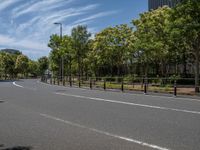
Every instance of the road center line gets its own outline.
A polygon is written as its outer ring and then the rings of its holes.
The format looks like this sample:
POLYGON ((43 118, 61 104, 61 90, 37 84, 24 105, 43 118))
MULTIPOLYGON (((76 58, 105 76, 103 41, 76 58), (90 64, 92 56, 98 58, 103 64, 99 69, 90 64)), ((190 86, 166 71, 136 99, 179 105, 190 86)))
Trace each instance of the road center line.
POLYGON ((99 101, 107 102, 112 103, 127 105, 142 107, 154 109, 167 110, 179 112, 181 112, 195 114, 200 115, 200 112, 196 111, 192 111, 183 109, 179 109, 164 107, 155 106, 151 105, 140 104, 136 103, 127 102, 112 100, 105 99, 99 98, 89 97, 77 95, 73 95, 69 94, 56 92, 55 94, 65 96, 67 96, 79 98, 92 100, 99 101))
POLYGON ((166 148, 155 145, 147 143, 137 140, 121 136, 120 136, 113 134, 103 131, 98 130, 93 128, 89 128, 85 126, 75 123, 65 120, 52 116, 45 114, 39 114, 42 116, 46 118, 58 121, 66 124, 80 128, 86 129, 94 132, 108 136, 122 140, 130 142, 141 145, 142 146, 143 146, 159 150, 168 150, 170 149, 166 148))
POLYGON ((16 87, 25 88, 22 86, 15 83, 17 82, 13 82, 13 85, 18 86, 16 87))

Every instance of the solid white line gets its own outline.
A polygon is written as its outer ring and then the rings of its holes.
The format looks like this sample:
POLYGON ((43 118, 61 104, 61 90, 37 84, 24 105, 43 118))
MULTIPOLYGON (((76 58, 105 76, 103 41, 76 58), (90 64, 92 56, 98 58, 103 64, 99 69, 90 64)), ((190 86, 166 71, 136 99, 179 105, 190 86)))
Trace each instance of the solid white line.
POLYGON ((200 115, 200 112, 196 111, 185 110, 183 109, 179 109, 164 107, 155 106, 142 104, 127 102, 112 100, 105 99, 99 98, 89 97, 77 95, 73 95, 69 94, 56 92, 55 94, 65 96, 75 97, 77 98, 88 99, 98 101, 102 101, 112 103, 114 103, 126 105, 136 106, 148 108, 157 109, 164 110, 168 110, 172 111, 181 112, 195 114, 200 115))
MULTIPOLYGON (((182 97, 167 96, 151 95, 147 93, 148 94, 144 94, 140 93, 142 94, 132 93, 125 93, 123 94, 130 95, 142 96, 153 97, 158 98, 162 98, 172 101, 180 100, 187 101, 193 101, 200 102, 200 99, 192 98, 188 98, 184 97, 180 98, 182 97)), ((59 85, 61 86, 57 85, 53 85, 46 83, 40 82, 38 79, 37 83, 40 83, 45 85, 54 86, 60 87, 73 89, 84 90, 90 90, 90 89, 86 87, 86 88, 73 87, 65 86, 59 85)), ((113 92, 112 90, 108 90, 109 92, 113 92)), ((97 90, 98 92, 98 89, 97 90)))
POLYGON ((145 146, 151 148, 159 150, 168 150, 170 149, 166 148, 155 145, 147 143, 137 140, 121 136, 120 136, 113 134, 103 131, 98 130, 93 128, 91 128, 75 123, 65 120, 55 117, 45 114, 39 114, 42 116, 46 118, 58 121, 66 124, 80 128, 86 129, 100 134, 105 134, 103 135, 109 136, 111 137, 120 139, 126 141, 141 145, 141 146, 145 146))
POLYGON ((15 83, 17 82, 13 82, 13 85, 18 86, 16 87, 25 88, 22 86, 15 83))
POLYGON ((69 89, 73 89, 84 90, 82 91, 86 90, 89 90, 89 88, 85 87, 86 88, 83 87, 79 88, 78 86, 76 87, 65 86, 61 85, 57 85, 45 83, 38 81, 36 82, 38 83, 49 86, 53 87, 53 86, 66 89, 67 87, 67 89, 71 88, 69 89))
MULTIPOLYGON (((186 98, 182 97, 184 98, 178 97, 170 96, 172 97, 168 96, 163 96, 151 95, 147 95, 149 94, 145 95, 146 96, 154 97, 159 98, 165 98, 169 100, 170 98, 171 102, 173 100, 174 101, 178 100, 191 101, 195 101, 200 102, 200 100, 199 99, 191 98, 186 98)), ((135 93, 134 95, 136 95, 135 93)), ((138 93, 138 95, 139 95, 139 94, 138 93)))

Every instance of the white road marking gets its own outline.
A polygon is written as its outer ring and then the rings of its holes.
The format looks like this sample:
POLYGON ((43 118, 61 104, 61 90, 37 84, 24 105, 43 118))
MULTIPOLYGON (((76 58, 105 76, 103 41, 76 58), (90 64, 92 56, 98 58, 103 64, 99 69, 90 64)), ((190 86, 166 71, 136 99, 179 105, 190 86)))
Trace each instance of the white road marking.
MULTIPOLYGON (((147 93, 148 94, 144 94, 140 93, 142 94, 130 93, 125 93, 123 94, 130 95, 142 96, 153 97, 160 98, 164 98, 171 101, 181 100, 188 101, 193 101, 200 102, 200 99, 192 98, 188 98, 184 97, 180 98, 182 97, 167 96, 151 95, 147 93)), ((51 86, 55 86, 59 87, 68 88, 82 90, 90 90, 90 89, 86 87, 85 88, 73 87, 65 86, 59 85, 61 86, 56 85, 52 85, 47 83, 40 82, 38 79, 37 83, 39 83, 51 86)), ((109 92, 113 92, 112 90, 108 90, 109 92)), ((98 90, 97 88, 96 90, 98 90)))
MULTIPOLYGON (((26 88, 22 86, 18 84, 15 83, 17 82, 13 82, 13 86, 14 85, 21 88, 22 88, 26 88)), ((26 89, 36 91, 38 89, 34 88, 29 88, 27 86, 26 89)))
POLYGON ((80 128, 86 129, 94 132, 108 136, 119 139, 130 142, 141 145, 141 146, 145 146, 151 148, 159 150, 170 150, 167 148, 161 147, 156 145, 147 143, 137 140, 121 136, 113 134, 103 131, 101 131, 97 129, 86 127, 86 126, 75 123, 65 120, 52 116, 45 114, 39 114, 42 116, 46 118, 58 121, 66 124, 80 128))
POLYGON ((18 86, 16 87, 25 88, 22 86, 15 83, 17 82, 13 82, 13 85, 18 86))
MULTIPOLYGON (((147 96, 159 98, 165 98, 172 101, 179 100, 191 101, 195 101, 200 102, 200 100, 199 99, 191 98, 186 98, 182 97, 184 98, 178 97, 170 96, 172 97, 168 96, 162 96, 154 95, 150 95, 146 94, 145 96, 147 96)), ((134 95, 138 95, 138 96, 142 94, 131 94, 134 95)))
POLYGON ((81 87, 80 89, 77 85, 77 87, 73 87, 60 85, 56 85, 47 83, 43 83, 43 82, 38 81, 36 82, 44 85, 51 86, 52 87, 53 86, 66 89, 67 88, 73 89, 84 90, 82 91, 86 90, 85 91, 90 89, 86 87, 81 87))
POLYGON ((192 111, 183 109, 179 109, 164 107, 155 106, 151 105, 140 104, 136 103, 127 102, 112 100, 99 98, 89 97, 77 95, 73 95, 69 94, 56 92, 55 94, 65 96, 67 96, 79 98, 92 100, 99 101, 107 102, 112 103, 114 103, 126 105, 136 106, 148 108, 157 109, 164 110, 168 110, 172 111, 181 112, 195 114, 200 115, 200 112, 196 111, 192 111))

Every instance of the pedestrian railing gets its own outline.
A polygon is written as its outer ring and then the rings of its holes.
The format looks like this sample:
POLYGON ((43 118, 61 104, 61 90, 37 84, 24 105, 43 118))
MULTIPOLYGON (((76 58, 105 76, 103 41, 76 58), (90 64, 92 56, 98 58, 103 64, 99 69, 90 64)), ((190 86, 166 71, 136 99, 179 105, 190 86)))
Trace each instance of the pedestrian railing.
POLYGON ((49 84, 67 86, 74 87, 78 87, 94 89, 111 90, 126 92, 135 91, 143 92, 145 94, 153 92, 160 93, 164 93, 173 94, 175 97, 177 94, 192 95, 196 95, 195 91, 194 78, 142 78, 134 78, 130 79, 119 77, 87 77, 67 76, 62 78, 58 77, 51 77, 49 78, 45 76, 43 76, 42 78, 41 76, 41 81, 49 84))

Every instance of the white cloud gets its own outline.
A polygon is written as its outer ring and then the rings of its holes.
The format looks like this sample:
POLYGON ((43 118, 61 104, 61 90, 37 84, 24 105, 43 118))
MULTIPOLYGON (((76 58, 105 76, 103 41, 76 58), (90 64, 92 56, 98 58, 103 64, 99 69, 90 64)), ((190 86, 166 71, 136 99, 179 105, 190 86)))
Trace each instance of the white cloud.
MULTIPOLYGON (((101 5, 97 4, 86 4, 83 6, 73 5, 73 2, 76 2, 78 0, 0 0, 1 2, 0 7, 0 11, 5 9, 9 10, 6 17, 1 17, 1 22, 7 22, 3 19, 11 18, 10 19, 9 23, 1 24, 0 33, 0 47, 10 48, 14 48, 22 50, 22 52, 32 58, 36 58, 44 55, 48 55, 49 51, 47 45, 50 35, 55 34, 55 33, 59 34, 59 27, 52 24, 55 22, 59 22, 63 23, 63 34, 70 34, 72 28, 79 24, 86 25, 98 18, 110 15, 116 13, 116 11, 99 12, 97 8, 101 5), (12 8, 12 10, 7 9, 8 7, 12 8), (80 18, 82 19, 77 19, 77 17, 80 18), (93 13, 93 15, 90 14, 93 13), (85 16, 85 18, 82 17, 85 16), (14 7, 9 6, 14 6, 14 7)), ((93 33, 98 30, 94 27, 89 26, 88 30, 93 33)))
MULTIPOLYGON (((15 30, 17 35, 22 35, 22 33, 26 33, 25 37, 29 31, 31 35, 30 39, 35 38, 38 40, 42 40, 40 39, 45 37, 43 36, 48 36, 51 34, 56 33, 59 31, 55 25, 52 23, 57 22, 62 22, 66 20, 68 18, 78 16, 85 14, 90 10, 94 9, 99 5, 95 4, 91 4, 83 7, 73 8, 71 8, 67 9, 49 13, 36 15, 31 19, 26 22, 22 23, 21 24, 17 26, 15 30), (22 32, 25 31, 27 32, 22 32)), ((71 29, 77 25, 72 23, 72 24, 65 25, 63 24, 64 33, 68 33, 69 35, 71 29)))
POLYGON ((0 35, 0 45, 4 45, 12 43, 14 40, 14 39, 6 35, 0 35))
POLYGON ((37 1, 33 3, 33 2, 26 3, 19 8, 16 8, 13 12, 14 18, 16 18, 22 15, 33 12, 39 12, 37 11, 41 12, 48 11, 59 7, 67 4, 68 3, 72 2, 74 0, 66 0, 68 1, 64 0, 40 0, 42 1, 37 1))
POLYGON ((9 7, 10 6, 18 2, 20 0, 4 0, 2 1, 1 2, 0 7, 0 11, 2 11, 9 7))
POLYGON ((110 11, 108 12, 101 12, 90 16, 76 21, 74 23, 76 24, 90 21, 98 18, 110 15, 117 13, 117 11, 110 11))
POLYGON ((24 39, 21 40, 17 39, 4 35, 0 35, 0 45, 4 46, 8 45, 12 45, 12 47, 18 47, 22 48, 22 51, 25 50, 42 51, 40 50, 44 51, 42 52, 49 51, 49 48, 47 47, 47 43, 41 43, 36 41, 24 39))

